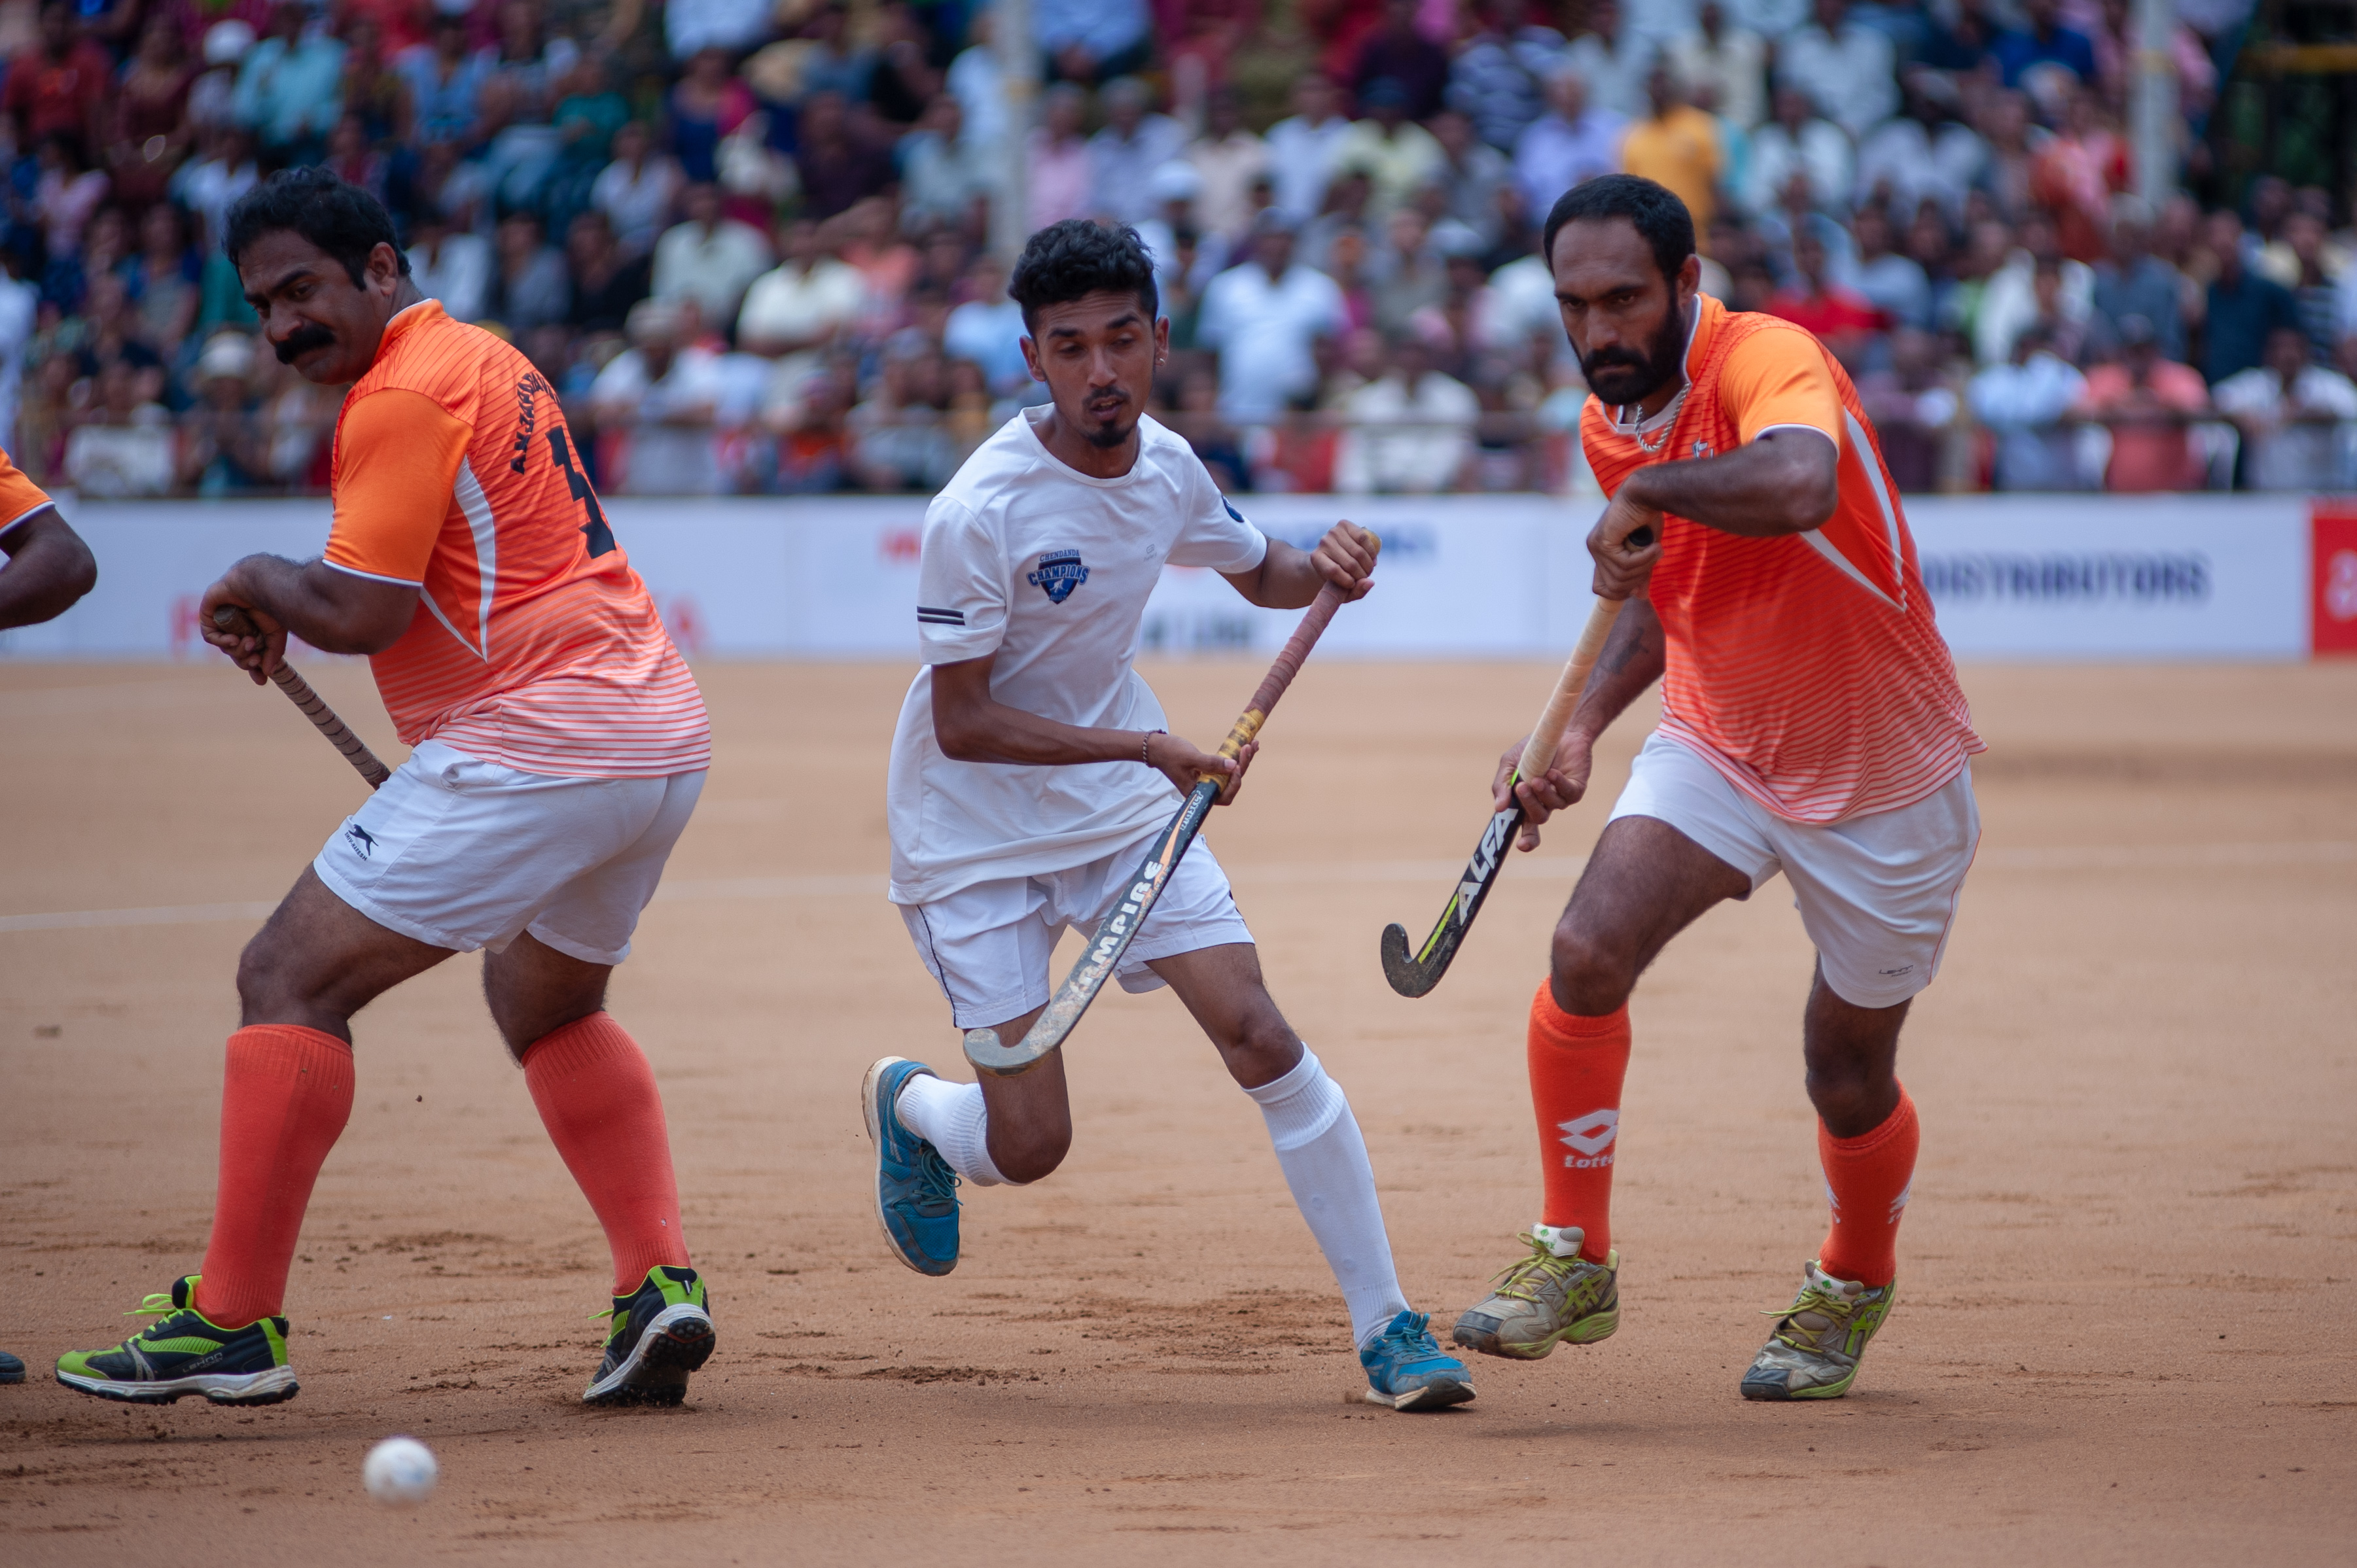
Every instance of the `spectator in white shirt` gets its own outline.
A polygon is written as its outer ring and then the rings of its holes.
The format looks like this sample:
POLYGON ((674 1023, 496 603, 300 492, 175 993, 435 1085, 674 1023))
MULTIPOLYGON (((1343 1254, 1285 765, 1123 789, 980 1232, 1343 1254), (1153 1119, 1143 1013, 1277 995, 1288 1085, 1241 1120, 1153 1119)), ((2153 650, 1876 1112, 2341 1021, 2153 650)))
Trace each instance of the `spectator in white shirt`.
POLYGON ((1221 375, 1221 411, 1232 418, 1259 421, 1273 418, 1295 400, 1316 394, 1319 376, 1313 343, 1340 332, 1346 319, 1345 301, 1333 279, 1294 260, 1294 231, 1288 220, 1271 211, 1255 224, 1251 259, 1215 276, 1204 291, 1197 328, 1198 342, 1218 352, 1221 375))
POLYGON ((1082 133, 1087 104, 1083 91, 1071 83, 1058 83, 1042 96, 1042 123, 1028 133, 1026 139, 1027 188, 1030 226, 1034 231, 1064 220, 1090 216, 1092 166, 1088 143, 1082 133))
POLYGON ((1547 85, 1549 111, 1524 130, 1514 151, 1514 177, 1523 189, 1528 211, 1536 216, 1546 214, 1565 191, 1596 176, 1619 171, 1619 147, 1628 123, 1623 116, 1590 103, 1587 79, 1575 65, 1560 65, 1547 85))
POLYGON ((1034 39, 1047 56, 1050 72, 1061 79, 1092 84, 1146 68, 1150 57, 1152 17, 1146 0, 1033 0, 1031 11, 1034 39))
POLYGON ((1756 32, 1728 23, 1721 0, 1705 0, 1698 13, 1698 27, 1665 46, 1670 68, 1691 99, 1706 94, 1717 113, 1740 130, 1748 132, 1759 125, 1766 114, 1765 42, 1756 32))
POLYGON ((1839 210, 1846 207, 1853 186, 1851 142, 1835 124, 1812 116, 1809 98, 1796 88, 1780 87, 1773 96, 1774 118, 1752 134, 1746 173, 1737 192, 1738 203, 1756 218, 1776 209, 1795 175, 1805 177, 1811 205, 1821 210, 1839 210))
POLYGON ((1360 94, 1366 117, 1353 124, 1339 149, 1333 169, 1364 169, 1371 180, 1371 207, 1379 219, 1412 199, 1439 177, 1446 161, 1438 142, 1423 127, 1407 119, 1408 95, 1402 84, 1387 77, 1372 81, 1360 94))
POLYGON ((2338 371, 2313 362, 2307 336, 2298 328, 2279 326, 2267 337, 2264 363, 2222 380, 2212 391, 2213 405, 2241 426, 2248 449, 2248 476, 2252 488, 2263 490, 2345 489, 2352 482, 2351 458, 2357 430, 2345 422, 2357 421, 2357 385, 2338 371))
POLYGON ((412 246, 408 252, 413 280, 424 296, 440 301, 447 315, 455 320, 470 323, 482 318, 490 282, 492 261, 490 242, 480 235, 454 228, 437 212, 428 208, 415 215, 412 246))
POLYGON ((2042 317, 2036 289, 2036 275, 2040 263, 2060 263, 2056 319, 2074 327, 2084 326, 2093 314, 2095 276, 2090 265, 2063 257, 2054 223, 2041 212, 2032 212, 2017 230, 2018 245, 1990 276, 1983 288, 1972 328, 1975 359, 1982 364, 1994 366, 2009 359, 2017 337, 2042 317))
POLYGON ((780 265, 754 280, 747 291, 737 320, 737 342, 747 352, 770 357, 810 353, 823 349, 856 320, 865 303, 866 286, 858 271, 827 251, 821 242, 818 226, 807 220, 788 220, 777 225, 780 265))
POLYGON ((670 155, 654 151, 651 130, 641 122, 630 122, 614 133, 611 161, 597 177, 591 188, 590 203, 608 216, 624 254, 632 259, 651 253, 671 219, 686 177, 670 155))
POLYGON ((1188 148, 1186 156, 1200 177, 1201 188, 1195 199, 1195 219, 1201 229, 1233 239, 1246 233, 1253 215, 1249 194, 1254 181, 1268 169, 1268 146, 1243 124, 1240 102, 1233 89, 1222 87, 1209 94, 1205 102, 1206 129, 1188 148))
POLYGON ((662 16, 666 42, 673 60, 683 62, 705 48, 736 51, 748 49, 759 43, 769 31, 772 8, 770 0, 666 0, 662 16))
POLYGON ((1268 169, 1273 177, 1276 208, 1297 222, 1307 221, 1322 209, 1327 187, 1340 146, 1351 132, 1351 123, 1338 112, 1339 94, 1333 83, 1320 71, 1308 71, 1297 78, 1292 90, 1293 115, 1272 125, 1266 138, 1268 169))
POLYGON ((991 393, 1001 398, 1023 394, 1033 383, 1020 345, 1027 333, 1019 306, 1006 294, 1008 275, 1006 264, 985 252, 974 262, 969 275, 973 296, 949 312, 943 333, 943 349, 950 357, 972 361, 983 370, 991 393))
POLYGON ((695 324, 693 308, 652 298, 633 307, 626 328, 631 346, 608 363, 592 384, 588 399, 592 413, 607 432, 621 435, 619 477, 609 467, 604 486, 623 494, 711 494, 722 489, 722 469, 716 457, 712 426, 723 390, 717 354, 691 345, 695 324))
POLYGON ((1923 268, 1917 262, 1893 249, 1892 224, 1883 208, 1869 206, 1858 209, 1850 225, 1857 253, 1846 281, 1869 302, 1890 317, 1896 326, 1928 331, 1932 326, 1931 285, 1923 268))
POLYGON ((1513 179, 1512 165, 1507 156, 1478 137, 1471 118, 1453 109, 1433 115, 1428 127, 1441 145, 1447 160, 1438 183, 1445 195, 1446 213, 1480 237, 1485 249, 1496 247, 1505 237, 1498 199, 1499 188, 1513 179))
POLYGON ((1896 214, 1912 215, 1925 200, 1936 201, 1951 225, 1961 220, 1965 199, 1987 158, 1987 147, 1977 134, 1953 116, 1954 89, 1947 77, 1935 71, 1914 71, 1902 82, 1903 113, 1870 129, 1860 141, 1857 158, 1856 200, 1860 204, 1881 201, 1896 214))
POLYGON ((971 147, 987 150, 998 145, 1005 113, 999 73, 992 42, 990 12, 985 11, 974 16, 968 32, 969 45, 953 58, 944 76, 944 90, 958 98, 962 112, 962 139, 971 147))
POLYGON ((1846 0, 1814 0, 1813 23, 1795 30, 1778 44, 1778 84, 1797 87, 1808 95, 1816 110, 1857 138, 1896 112, 1899 102, 1895 49, 1889 35, 1846 17, 1846 0))
POLYGON ((900 175, 903 222, 913 232, 930 224, 963 225, 977 199, 987 198, 991 188, 989 149, 974 145, 963 136, 963 111, 957 97, 944 91, 930 101, 915 129, 899 140, 894 154, 900 175))
POLYGON ((1480 412, 1479 399, 1470 388, 1432 368, 1432 349, 1418 332, 1402 334, 1391 349, 1388 371, 1348 394, 1342 408, 1351 423, 1338 441, 1334 475, 1335 490, 1347 494, 1392 493, 1431 494, 1449 489, 1470 452, 1480 412))
POLYGON ((1134 223, 1151 210, 1148 188, 1153 172, 1183 154, 1186 141, 1184 129, 1174 120, 1153 111, 1151 91, 1136 78, 1123 78, 1109 83, 1102 93, 1107 124, 1088 140, 1092 213, 1134 223))
POLYGON ((2003 490, 2075 490, 2090 488, 2079 464, 2072 432, 2055 428, 2055 424, 2081 400, 2086 382, 2079 371, 2051 351, 2043 329, 2035 324, 2019 335, 2009 359, 1979 371, 1967 385, 1966 401, 1975 417, 1996 434, 1995 488, 2003 490))
POLYGON ((734 321, 748 286, 773 263, 768 240, 748 225, 723 216, 721 193, 715 185, 700 183, 687 187, 683 201, 685 220, 667 231, 655 246, 651 284, 654 299, 666 302, 694 301, 703 319, 717 328, 734 321))
POLYGON ((1618 115, 1625 122, 1646 114, 1650 111, 1645 84, 1658 52, 1652 40, 1623 26, 1617 0, 1596 0, 1589 13, 1591 30, 1571 42, 1567 56, 1587 81, 1588 102, 1595 107, 1618 115))

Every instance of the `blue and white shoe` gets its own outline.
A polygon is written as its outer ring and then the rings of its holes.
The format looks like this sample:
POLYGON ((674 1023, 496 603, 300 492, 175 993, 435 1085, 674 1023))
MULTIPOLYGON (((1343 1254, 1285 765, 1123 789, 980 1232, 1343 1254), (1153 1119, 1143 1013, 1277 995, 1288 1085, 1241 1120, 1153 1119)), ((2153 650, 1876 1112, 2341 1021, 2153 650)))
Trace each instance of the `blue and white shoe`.
POLYGON ((1437 1409, 1469 1402, 1477 1396, 1464 1364, 1442 1351, 1428 1329, 1428 1316, 1404 1310, 1359 1355, 1372 1385, 1363 1397, 1368 1402, 1397 1410, 1437 1409))
POLYGON ((896 1257, 912 1270, 931 1276, 946 1275, 955 1268, 959 1251, 959 1203, 954 1194, 958 1177, 932 1144, 906 1129, 894 1109, 900 1090, 913 1075, 935 1076, 925 1064, 888 1055, 874 1063, 866 1072, 862 1088, 864 1119, 877 1155, 876 1198, 878 1221, 896 1257))

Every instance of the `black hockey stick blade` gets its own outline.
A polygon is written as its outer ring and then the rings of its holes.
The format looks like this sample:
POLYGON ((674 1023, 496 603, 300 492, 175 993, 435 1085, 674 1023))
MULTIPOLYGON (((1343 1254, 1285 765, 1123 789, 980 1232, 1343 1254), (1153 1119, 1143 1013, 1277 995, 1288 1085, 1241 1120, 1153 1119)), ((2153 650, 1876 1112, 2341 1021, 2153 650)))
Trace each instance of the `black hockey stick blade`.
POLYGON ((1407 930, 1396 922, 1386 927, 1382 936, 1382 962, 1385 978, 1396 993, 1412 998, 1427 994, 1447 972, 1455 954, 1495 883, 1498 871, 1524 816, 1520 802, 1494 813, 1448 902, 1421 949, 1410 953, 1407 930))
POLYGON ((1222 781, 1215 778, 1200 780, 1189 793, 1181 809, 1154 842, 1123 897, 1101 920, 1089 943, 1049 1003, 1022 1039, 1010 1046, 1002 1043, 996 1030, 982 1027, 967 1031, 963 1044, 968 1061, 979 1071, 1003 1077, 1020 1076, 1062 1044, 1114 972, 1217 800, 1222 781))

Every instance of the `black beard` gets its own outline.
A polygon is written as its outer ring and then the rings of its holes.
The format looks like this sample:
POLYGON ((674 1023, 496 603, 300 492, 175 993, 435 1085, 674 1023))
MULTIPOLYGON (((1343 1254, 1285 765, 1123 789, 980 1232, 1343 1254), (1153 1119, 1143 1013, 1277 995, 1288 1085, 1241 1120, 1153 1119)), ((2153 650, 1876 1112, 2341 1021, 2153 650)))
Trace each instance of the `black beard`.
POLYGON ((1659 390, 1676 372, 1684 349, 1687 326, 1684 310, 1677 307, 1666 313, 1663 324, 1643 357, 1623 348, 1605 350, 1596 356, 1580 358, 1580 369, 1592 392, 1606 405, 1623 406, 1637 404, 1659 390))
POLYGON ((274 352, 282 364, 292 365, 298 357, 318 348, 332 346, 336 342, 335 333, 314 323, 302 328, 288 338, 274 345, 274 352))

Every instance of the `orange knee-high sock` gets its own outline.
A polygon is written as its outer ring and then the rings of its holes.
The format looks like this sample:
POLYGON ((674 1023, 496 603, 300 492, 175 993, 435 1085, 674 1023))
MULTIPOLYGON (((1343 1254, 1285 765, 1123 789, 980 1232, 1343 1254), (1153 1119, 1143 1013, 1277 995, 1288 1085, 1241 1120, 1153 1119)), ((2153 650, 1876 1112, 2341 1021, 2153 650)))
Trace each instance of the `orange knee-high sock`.
POLYGON ((1818 1259, 1821 1269, 1836 1279, 1858 1281, 1869 1287, 1888 1285, 1895 1277, 1895 1247, 1899 1227, 1908 1198, 1921 1137, 1916 1109, 1901 1086, 1897 1107, 1880 1125, 1857 1138, 1835 1139, 1820 1121, 1817 1144, 1832 1205, 1832 1221, 1818 1259))
POLYGON ((351 1047, 329 1034, 296 1025, 242 1027, 229 1037, 223 1090, 216 1212, 196 1297, 198 1310, 221 1327, 239 1327, 281 1313, 287 1277, 315 1178, 349 1119, 355 1087, 351 1047))
POLYGON ((1544 1176, 1544 1225, 1559 1228, 1577 1225, 1585 1233, 1580 1255, 1602 1262, 1610 1250, 1609 1199, 1622 1087, 1632 1045, 1627 1005, 1608 1015, 1590 1017, 1567 1014, 1555 1003, 1548 982, 1542 981, 1532 1004, 1527 1039, 1527 1058, 1544 1176))
POLYGON ((545 1128, 603 1226, 612 1256, 617 1296, 636 1291, 648 1270, 659 1264, 688 1266, 662 1106, 651 1068, 638 1043, 608 1014, 601 1011, 553 1032, 527 1047, 522 1059, 526 1080, 545 1128))

